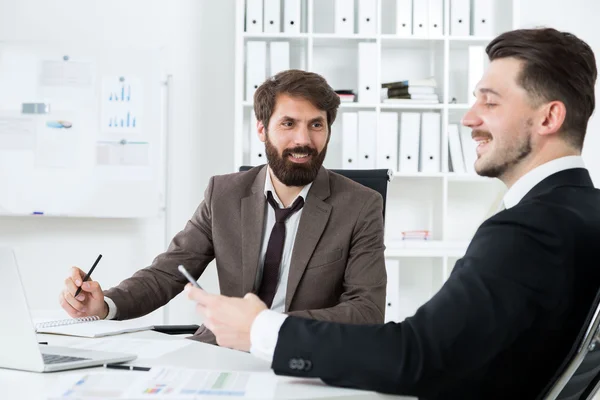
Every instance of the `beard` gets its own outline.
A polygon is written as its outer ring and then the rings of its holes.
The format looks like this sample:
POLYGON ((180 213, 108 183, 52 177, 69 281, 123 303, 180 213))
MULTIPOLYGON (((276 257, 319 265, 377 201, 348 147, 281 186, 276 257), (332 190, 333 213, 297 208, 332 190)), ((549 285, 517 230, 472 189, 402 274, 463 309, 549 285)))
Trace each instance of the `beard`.
POLYGON ((267 133, 267 139, 265 142, 265 147, 268 164, 278 180, 287 186, 295 186, 297 187, 304 186, 314 181, 323 163, 327 149, 327 143, 320 153, 315 149, 308 146, 300 146, 283 150, 281 157, 277 149, 272 145, 267 133), (300 153, 309 155, 311 158, 310 162, 300 164, 291 162, 287 157, 293 153, 300 153))
MULTIPOLYGON (((496 148, 496 157, 492 157, 488 160, 476 170, 477 174, 484 177, 499 178, 506 174, 512 168, 525 158, 532 152, 531 133, 529 129, 526 129, 521 137, 509 148, 496 148)), ((493 136, 488 132, 474 131, 472 136, 486 136, 491 138, 493 136)), ((495 156, 492 154, 484 154, 482 158, 486 156, 495 156)), ((526 124, 530 126, 530 121, 526 124)))

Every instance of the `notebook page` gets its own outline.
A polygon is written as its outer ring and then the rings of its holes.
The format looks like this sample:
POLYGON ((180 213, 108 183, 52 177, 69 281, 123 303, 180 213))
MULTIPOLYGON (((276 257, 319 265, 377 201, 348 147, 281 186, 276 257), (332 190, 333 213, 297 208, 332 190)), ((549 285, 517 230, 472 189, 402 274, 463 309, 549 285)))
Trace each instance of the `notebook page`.
POLYGON ((152 329, 153 325, 148 325, 136 320, 126 321, 104 320, 98 320, 96 321, 88 322, 69 325, 50 327, 41 328, 37 330, 37 333, 59 334, 63 335, 83 337, 99 337, 152 329))

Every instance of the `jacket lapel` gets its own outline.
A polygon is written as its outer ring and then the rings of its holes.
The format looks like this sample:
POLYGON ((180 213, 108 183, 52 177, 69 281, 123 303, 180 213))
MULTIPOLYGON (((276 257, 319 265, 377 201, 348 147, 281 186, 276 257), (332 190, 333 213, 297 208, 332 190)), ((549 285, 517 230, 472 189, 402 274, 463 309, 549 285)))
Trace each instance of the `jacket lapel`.
POLYGON ((322 167, 319 172, 309 191, 303 208, 293 249, 290 268, 287 285, 285 307, 285 311, 288 311, 292 300, 307 265, 326 227, 331 211, 332 206, 322 201, 330 196, 329 178, 327 170, 322 167))
POLYGON ((259 256, 264 225, 266 199, 264 195, 264 186, 267 168, 266 165, 257 175, 251 188, 252 194, 242 199, 241 204, 242 240, 242 269, 243 273, 242 284, 243 291, 241 296, 253 291, 258 268, 259 256))

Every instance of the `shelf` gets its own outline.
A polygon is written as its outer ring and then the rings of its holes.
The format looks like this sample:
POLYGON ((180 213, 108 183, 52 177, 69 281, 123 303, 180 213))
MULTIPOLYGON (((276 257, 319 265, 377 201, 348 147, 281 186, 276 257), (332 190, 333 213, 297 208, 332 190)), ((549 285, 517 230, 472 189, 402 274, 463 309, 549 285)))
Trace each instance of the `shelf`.
POLYGON ((306 33, 298 33, 294 34, 284 33, 244 33, 243 36, 244 38, 255 39, 306 39, 310 36, 306 33))
POLYGON ((395 258, 402 257, 463 257, 469 242, 444 241, 440 240, 390 240, 386 242, 385 257, 395 258))
POLYGON ((490 41, 494 39, 493 37, 471 36, 459 36, 453 37, 451 36, 448 38, 451 49, 460 48, 466 48, 473 45, 487 45, 490 41))
POLYGON ((344 34, 346 35, 331 33, 316 33, 311 35, 314 39, 319 40, 327 40, 331 39, 338 40, 358 40, 356 41, 365 40, 376 40, 378 35, 372 35, 350 34, 344 34))
POLYGON ((381 103, 380 106, 381 110, 387 109, 385 110, 396 109, 408 109, 415 110, 432 109, 439 110, 443 109, 444 105, 442 103, 432 104, 421 103, 415 104, 410 104, 402 103, 398 104, 392 103, 381 103))
POLYGON ((409 48, 424 49, 433 46, 442 46, 444 38, 442 37, 407 37, 392 35, 381 35, 382 45, 382 49, 391 48, 409 48))
POLYGON ((345 102, 347 103, 342 102, 341 104, 340 102, 340 108, 352 108, 350 109, 359 108, 376 108, 377 106, 376 104, 372 104, 355 102, 345 102))

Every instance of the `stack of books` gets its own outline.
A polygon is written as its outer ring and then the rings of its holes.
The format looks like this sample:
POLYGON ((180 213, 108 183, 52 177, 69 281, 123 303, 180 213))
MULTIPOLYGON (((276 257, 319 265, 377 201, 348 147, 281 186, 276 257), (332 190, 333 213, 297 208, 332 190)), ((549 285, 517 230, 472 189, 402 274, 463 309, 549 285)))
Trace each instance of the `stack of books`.
POLYGON ((381 96, 383 103, 418 103, 435 104, 439 103, 439 98, 436 92, 437 84, 435 78, 427 78, 425 79, 409 80, 382 83, 381 96))
POLYGON ((335 91, 341 99, 339 100, 343 103, 354 102, 356 97, 355 93, 351 90, 337 90, 335 91))
POLYGON ((411 231, 402 231, 402 240, 429 240, 431 237, 431 232, 428 230, 413 230, 411 231))

